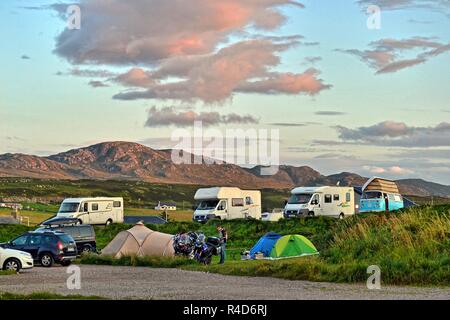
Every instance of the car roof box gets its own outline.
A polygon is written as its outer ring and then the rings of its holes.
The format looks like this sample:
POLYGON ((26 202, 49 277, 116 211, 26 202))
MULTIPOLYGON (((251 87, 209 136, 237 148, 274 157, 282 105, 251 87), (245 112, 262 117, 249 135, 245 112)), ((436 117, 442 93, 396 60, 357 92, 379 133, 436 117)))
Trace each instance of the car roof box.
POLYGON ((50 219, 49 219, 40 224, 43 226, 48 226, 46 227, 55 226, 60 226, 77 224, 78 223, 78 219, 74 218, 67 218, 55 217, 50 219))

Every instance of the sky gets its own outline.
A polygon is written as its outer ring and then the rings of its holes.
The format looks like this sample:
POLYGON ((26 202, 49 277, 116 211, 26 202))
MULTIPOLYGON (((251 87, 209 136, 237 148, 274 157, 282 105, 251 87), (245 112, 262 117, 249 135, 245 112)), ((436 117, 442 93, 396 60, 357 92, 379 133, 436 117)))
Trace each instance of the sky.
POLYGON ((195 120, 202 120, 203 126, 225 132, 227 128, 278 129, 280 138, 280 163, 294 165, 308 165, 324 174, 348 171, 367 176, 377 175, 395 179, 420 178, 450 185, 450 2, 445 0, 353 0, 343 1, 321 0, 127 0, 85 0, 75 1, 5 0, 0 2, 0 35, 3 40, 0 94, 0 153, 24 153, 44 156, 105 141, 133 141, 158 149, 175 147, 171 137, 176 129, 191 130, 195 120), (71 3, 80 7, 80 29, 68 28, 68 22, 78 21, 66 11, 71 3), (369 14, 367 8, 376 5, 380 13, 369 14))

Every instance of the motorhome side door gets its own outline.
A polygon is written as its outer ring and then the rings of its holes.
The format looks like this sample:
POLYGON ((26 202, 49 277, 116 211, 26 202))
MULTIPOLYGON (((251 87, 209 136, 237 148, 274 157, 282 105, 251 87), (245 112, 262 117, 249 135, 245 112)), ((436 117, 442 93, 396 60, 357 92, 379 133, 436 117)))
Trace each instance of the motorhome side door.
POLYGON ((321 200, 321 198, 319 194, 314 194, 312 197, 310 202, 311 206, 311 211, 313 211, 316 217, 317 216, 322 215, 321 200))
POLYGON ((222 219, 225 218, 225 220, 228 216, 227 200, 221 200, 218 205, 217 207, 217 211, 218 215, 220 215, 222 219))
POLYGON ((82 202, 80 206, 78 217, 79 219, 83 221, 84 224, 88 224, 90 223, 89 214, 89 203, 87 202, 82 202))

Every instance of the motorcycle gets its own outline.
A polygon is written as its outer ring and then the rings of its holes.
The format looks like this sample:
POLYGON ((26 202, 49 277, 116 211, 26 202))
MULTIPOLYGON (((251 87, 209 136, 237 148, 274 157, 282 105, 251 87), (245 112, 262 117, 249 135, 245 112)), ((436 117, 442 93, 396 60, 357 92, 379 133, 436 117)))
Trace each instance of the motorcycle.
POLYGON ((198 236, 195 232, 190 232, 186 233, 180 233, 174 236, 173 242, 173 246, 175 253, 175 255, 188 257, 192 259, 194 256, 195 243, 196 243, 198 236))
POLYGON ((221 240, 216 237, 210 237, 206 238, 204 234, 200 234, 197 239, 195 243, 194 252, 194 259, 201 263, 208 266, 211 262, 214 255, 220 255, 221 251, 221 240))

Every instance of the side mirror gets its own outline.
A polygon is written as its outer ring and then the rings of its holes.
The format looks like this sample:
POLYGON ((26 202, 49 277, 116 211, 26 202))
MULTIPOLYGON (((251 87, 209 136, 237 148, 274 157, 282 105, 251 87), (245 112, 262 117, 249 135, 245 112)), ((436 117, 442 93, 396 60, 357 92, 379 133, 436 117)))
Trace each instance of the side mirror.
POLYGON ((286 206, 288 202, 286 199, 284 202, 284 206, 286 206))

